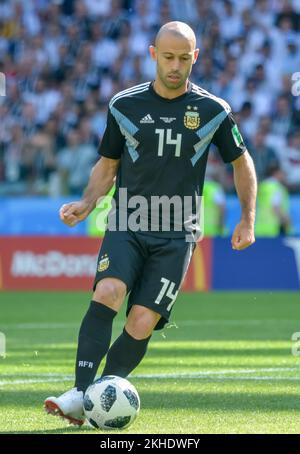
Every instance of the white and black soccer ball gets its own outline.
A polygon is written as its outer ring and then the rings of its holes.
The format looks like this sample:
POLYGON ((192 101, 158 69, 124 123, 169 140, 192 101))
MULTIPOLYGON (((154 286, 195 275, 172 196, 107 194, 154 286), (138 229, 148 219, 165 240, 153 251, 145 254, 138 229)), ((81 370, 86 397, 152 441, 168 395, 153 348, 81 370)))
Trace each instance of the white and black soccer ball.
POLYGON ((84 412, 88 421, 93 427, 103 429, 123 429, 131 425, 138 415, 140 407, 140 401, 138 393, 135 387, 126 379, 116 376, 105 376, 97 380, 87 388, 84 398, 84 412))

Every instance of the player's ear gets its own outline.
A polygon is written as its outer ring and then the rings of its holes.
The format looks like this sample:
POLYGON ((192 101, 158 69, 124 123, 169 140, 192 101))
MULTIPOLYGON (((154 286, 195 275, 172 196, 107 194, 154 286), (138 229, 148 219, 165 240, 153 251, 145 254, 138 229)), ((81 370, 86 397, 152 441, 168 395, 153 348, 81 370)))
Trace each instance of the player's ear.
POLYGON ((157 58, 156 51, 156 47, 154 45, 150 45, 149 48, 150 55, 153 60, 156 60, 157 58))
POLYGON ((194 50, 194 53, 193 64, 195 64, 198 58, 199 54, 199 48, 198 48, 194 50))

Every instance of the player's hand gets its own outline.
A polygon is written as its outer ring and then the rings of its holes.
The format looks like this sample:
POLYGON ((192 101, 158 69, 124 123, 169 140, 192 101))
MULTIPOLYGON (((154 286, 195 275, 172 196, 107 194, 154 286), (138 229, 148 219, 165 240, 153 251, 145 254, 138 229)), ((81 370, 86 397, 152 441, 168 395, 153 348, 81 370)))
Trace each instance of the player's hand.
POLYGON ((254 230, 254 226, 244 221, 242 221, 236 226, 231 239, 232 248, 236 250, 242 250, 248 247, 254 243, 255 241, 254 230))
POLYGON ((91 210, 89 205, 84 201, 80 201, 76 202, 72 202, 68 204, 65 204, 60 208, 59 215, 62 222, 71 227, 72 227, 76 225, 81 221, 85 219, 89 214, 91 210))

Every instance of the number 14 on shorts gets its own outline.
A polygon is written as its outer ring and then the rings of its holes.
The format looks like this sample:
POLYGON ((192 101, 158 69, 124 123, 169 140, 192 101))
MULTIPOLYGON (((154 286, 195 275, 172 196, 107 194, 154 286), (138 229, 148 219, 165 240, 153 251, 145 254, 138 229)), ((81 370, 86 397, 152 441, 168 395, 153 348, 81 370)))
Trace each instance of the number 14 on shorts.
POLYGON ((155 304, 160 304, 161 300, 165 296, 171 299, 171 303, 167 306, 167 311, 170 311, 175 301, 178 294, 178 289, 175 293, 174 291, 175 283, 165 278, 161 278, 161 283, 163 284, 161 290, 158 295, 155 301, 155 304))

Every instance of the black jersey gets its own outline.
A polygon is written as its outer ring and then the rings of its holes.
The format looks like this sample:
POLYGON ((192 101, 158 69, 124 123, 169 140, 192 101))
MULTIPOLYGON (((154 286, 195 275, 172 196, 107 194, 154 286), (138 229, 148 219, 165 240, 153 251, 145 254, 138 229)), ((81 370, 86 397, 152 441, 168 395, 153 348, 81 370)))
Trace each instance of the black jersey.
MULTIPOLYGON (((193 197, 202 195, 209 145, 212 143, 216 145, 224 162, 229 163, 243 154, 246 149, 228 104, 223 100, 213 95, 189 81, 187 92, 173 99, 167 99, 158 95, 153 88, 153 82, 146 82, 118 93, 110 100, 106 128, 99 150, 101 156, 121 160, 117 178, 115 197, 118 205, 118 196, 121 188, 126 188, 128 199, 135 196, 143 196, 149 203, 153 196, 173 198, 178 195, 183 201, 186 196, 193 197)), ((174 221, 170 222, 169 236, 174 236, 174 221)), ((194 221, 197 215, 193 211, 194 221)), ((189 230, 186 227, 180 231, 189 230)))

